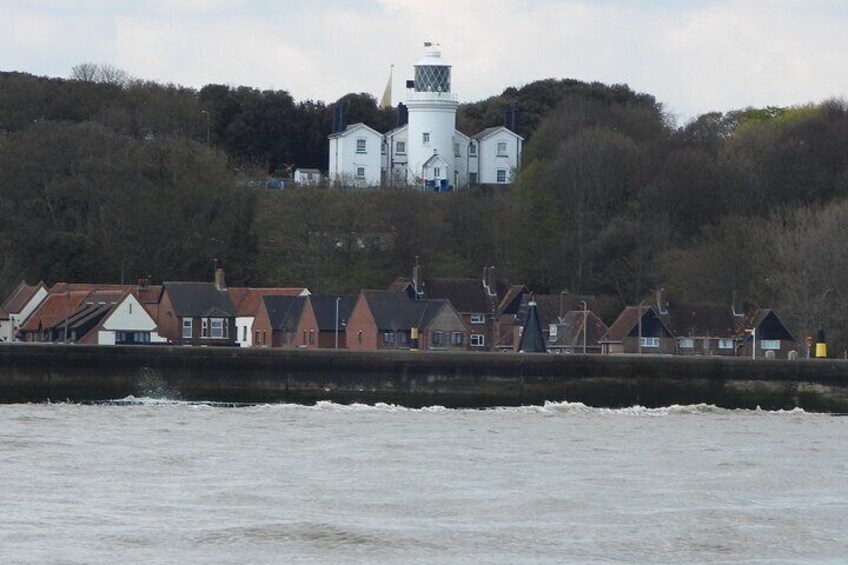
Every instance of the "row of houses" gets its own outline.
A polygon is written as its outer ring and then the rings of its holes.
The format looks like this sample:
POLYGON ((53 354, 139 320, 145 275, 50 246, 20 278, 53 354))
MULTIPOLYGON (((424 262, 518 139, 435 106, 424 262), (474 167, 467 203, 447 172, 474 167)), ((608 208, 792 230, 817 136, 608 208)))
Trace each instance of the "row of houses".
POLYGON ((496 277, 494 267, 484 268, 481 279, 424 277, 420 265, 414 265, 411 278, 398 278, 385 290, 364 290, 357 295, 313 294, 306 288, 271 288, 227 287, 223 268, 217 268, 213 282, 167 282, 156 286, 143 279, 134 285, 81 284, 57 283, 52 286, 19 284, 0 309, 0 342, 54 342, 111 345, 156 344, 289 348, 330 348, 362 350, 413 349, 440 351, 520 351, 528 330, 537 332, 534 349, 552 353, 704 355, 790 358, 797 352, 797 343, 774 310, 745 306, 665 302, 661 293, 637 306, 627 306, 609 328, 603 321, 595 297, 569 294, 532 295, 527 288, 496 277))

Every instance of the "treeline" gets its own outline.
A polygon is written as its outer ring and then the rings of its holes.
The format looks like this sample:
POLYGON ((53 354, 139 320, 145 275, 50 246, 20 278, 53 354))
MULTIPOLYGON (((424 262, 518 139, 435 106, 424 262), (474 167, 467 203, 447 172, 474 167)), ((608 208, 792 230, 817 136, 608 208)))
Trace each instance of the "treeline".
MULTIPOLYGON (((678 128, 653 97, 627 88, 565 80, 542 80, 460 108, 457 126, 468 134, 501 123, 505 106, 519 107, 518 131, 527 138, 523 167, 513 188, 481 187, 445 196, 409 190, 257 189, 249 181, 295 165, 326 167, 326 136, 330 132, 333 104, 294 101, 287 92, 213 85, 197 90, 96 74, 64 80, 0 73, 0 168, 0 289, 5 293, 21 279, 117 282, 149 275, 155 280, 209 279, 214 258, 223 259, 232 284, 305 285, 318 292, 382 288, 397 276, 407 275, 417 255, 429 276, 479 276, 483 265, 496 265, 500 274, 540 292, 595 293, 609 322, 623 305, 637 303, 659 286, 673 299, 730 302, 733 296, 777 308, 800 338, 823 327, 837 352, 848 348, 848 298, 840 283, 848 278, 848 105, 839 99, 802 107, 753 109, 706 114, 678 128)), ((348 123, 362 121, 383 132, 397 124, 395 109, 379 109, 370 94, 350 94, 335 103, 345 104, 348 123)))

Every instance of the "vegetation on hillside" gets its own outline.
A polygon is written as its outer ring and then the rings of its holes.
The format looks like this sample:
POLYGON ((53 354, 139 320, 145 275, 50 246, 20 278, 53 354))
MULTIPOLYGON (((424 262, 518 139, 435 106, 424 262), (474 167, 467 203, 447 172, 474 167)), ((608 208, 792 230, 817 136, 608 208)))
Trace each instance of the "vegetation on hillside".
POLYGON ((840 283, 848 278, 848 104, 837 99, 801 107, 751 109, 703 115, 680 127, 670 122, 655 98, 620 85, 588 84, 572 80, 542 80, 460 108, 457 127, 468 133, 502 123, 504 108, 519 107, 519 131, 526 139, 524 165, 512 187, 478 187, 452 194, 431 194, 408 189, 352 190, 325 188, 266 190, 254 180, 294 166, 326 168, 326 143, 335 104, 345 104, 347 123, 364 122, 381 131, 396 125, 396 110, 379 108, 370 94, 349 94, 333 104, 293 100, 289 93, 211 84, 199 90, 134 80, 111 68, 76 68, 74 80, 46 79, 19 73, 0 73, 0 292, 7 293, 19 280, 127 282, 149 275, 154 280, 211 279, 212 258, 223 258, 231 284, 304 285, 317 292, 380 288, 409 271, 417 255, 430 276, 479 276, 484 265, 496 265, 500 274, 540 292, 597 294, 609 320, 623 304, 640 302, 653 288, 664 287, 673 299, 729 302, 732 296, 777 308, 800 338, 824 327, 836 352, 848 348, 848 295, 840 283))

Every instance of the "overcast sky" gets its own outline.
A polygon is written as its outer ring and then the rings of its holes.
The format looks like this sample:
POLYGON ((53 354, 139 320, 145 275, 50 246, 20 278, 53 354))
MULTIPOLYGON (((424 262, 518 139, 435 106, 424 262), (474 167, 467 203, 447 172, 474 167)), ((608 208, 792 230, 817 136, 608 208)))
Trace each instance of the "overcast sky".
POLYGON ((439 42, 444 56, 453 66, 453 89, 465 103, 498 94, 505 88, 551 77, 627 84, 635 90, 654 94, 680 122, 707 111, 755 106, 800 104, 848 95, 848 0, 746 0, 738 2, 701 0, 482 0, 148 0, 0 0, 0 70, 64 77, 80 62, 110 63, 139 78, 196 87, 216 83, 288 90, 297 100, 333 101, 347 92, 368 92, 380 97, 394 63, 394 103, 401 100, 404 81, 412 75, 412 64, 422 57, 424 41, 439 42))

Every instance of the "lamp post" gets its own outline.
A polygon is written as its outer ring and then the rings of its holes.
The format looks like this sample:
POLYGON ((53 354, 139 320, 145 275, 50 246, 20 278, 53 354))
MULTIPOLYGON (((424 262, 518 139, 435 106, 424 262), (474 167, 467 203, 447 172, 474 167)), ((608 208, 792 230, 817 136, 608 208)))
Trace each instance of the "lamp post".
POLYGON ((638 305, 638 352, 641 356, 642 352, 642 311, 644 300, 638 305))
POLYGON ((339 309, 340 297, 337 297, 335 307, 335 339, 334 348, 338 350, 339 336, 339 309))
POLYGON ((582 352, 585 356, 586 352, 587 346, 587 304, 585 300, 582 300, 583 312, 583 348, 582 352))

